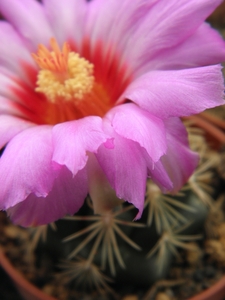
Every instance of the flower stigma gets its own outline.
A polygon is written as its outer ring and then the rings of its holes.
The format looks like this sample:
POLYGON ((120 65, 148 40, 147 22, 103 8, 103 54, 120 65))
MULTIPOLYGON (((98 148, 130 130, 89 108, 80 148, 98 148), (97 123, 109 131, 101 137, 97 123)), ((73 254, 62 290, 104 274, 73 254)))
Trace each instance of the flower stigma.
POLYGON ((94 84, 94 78, 93 73, 94 69, 94 65, 87 60, 79 56, 79 54, 71 51, 69 44, 65 42, 61 50, 55 39, 51 37, 50 44, 53 51, 49 51, 44 45, 40 44, 38 48, 37 54, 32 53, 32 56, 40 68, 37 78, 37 86, 35 90, 36 91, 44 94, 50 102, 55 103, 59 100, 70 101, 78 103, 88 94, 92 91, 94 84))

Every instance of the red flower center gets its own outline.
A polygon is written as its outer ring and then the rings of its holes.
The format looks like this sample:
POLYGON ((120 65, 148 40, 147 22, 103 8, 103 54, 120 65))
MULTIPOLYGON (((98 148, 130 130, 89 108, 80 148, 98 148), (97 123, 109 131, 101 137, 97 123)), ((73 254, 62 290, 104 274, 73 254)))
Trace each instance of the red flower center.
POLYGON ((92 115, 103 116, 115 105, 117 100, 131 80, 131 76, 126 66, 121 64, 119 58, 110 50, 106 52, 100 42, 91 47, 88 41, 84 41, 78 55, 77 47, 72 42, 64 43, 62 51, 53 37, 50 41, 50 51, 43 45, 39 45, 37 53, 32 55, 38 66, 39 70, 30 67, 24 64, 23 65, 31 82, 31 86, 17 79, 16 80, 22 89, 12 89, 20 101, 16 104, 23 113, 26 119, 39 124, 54 124, 77 119, 92 115))

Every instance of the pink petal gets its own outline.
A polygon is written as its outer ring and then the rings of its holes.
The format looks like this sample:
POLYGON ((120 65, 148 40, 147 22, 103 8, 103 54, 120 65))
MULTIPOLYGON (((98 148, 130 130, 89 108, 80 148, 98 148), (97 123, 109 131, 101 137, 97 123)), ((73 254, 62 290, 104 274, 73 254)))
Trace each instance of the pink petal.
POLYGON ((177 46, 191 36, 203 22, 214 10, 222 1, 220 0, 179 0, 181 1, 173 0, 160 0, 150 10, 146 18, 143 18, 142 21, 133 33, 132 37, 127 44, 127 48, 131 52, 124 54, 129 56, 129 61, 136 63, 136 68, 138 68, 144 64, 147 60, 151 60, 162 51, 177 46))
POLYGON ((92 41, 100 40, 104 41, 105 48, 110 47, 111 51, 114 44, 121 58, 121 61, 125 60, 133 70, 137 71, 144 65, 165 49, 169 49, 180 44, 193 34, 203 22, 223 0, 217 0, 213 1, 209 0, 169 0, 171 1, 163 0, 159 1, 155 0, 144 1, 142 0, 132 1, 126 0, 122 1, 116 0, 97 0, 90 1, 88 18, 87 19, 87 36, 91 36, 92 41))
POLYGON ((110 136, 106 135, 103 131, 102 126, 102 119, 99 117, 92 116, 74 121, 59 124, 53 127, 53 142, 54 146, 53 161, 54 161, 61 165, 65 165, 74 175, 86 165, 88 158, 87 152, 95 153, 101 144, 107 141, 110 136))
MULTIPOLYGON (((159 161, 154 164, 152 168, 150 164, 150 166, 148 169, 149 176, 160 188, 164 193, 169 191, 173 190, 173 183, 170 178, 168 174, 161 161, 160 159, 159 161)), ((147 161, 148 163, 148 160, 147 161)))
POLYGON ((198 113, 208 108, 209 108, 224 104, 223 95, 223 79, 221 71, 221 66, 215 65, 217 66, 209 66, 190 69, 171 71, 155 71, 147 73, 139 78, 130 85, 121 97, 120 101, 127 98, 136 103, 141 107, 157 117, 164 118, 179 116, 186 116, 198 113))
POLYGON ((65 216, 67 214, 71 215, 78 211, 83 204, 84 200, 88 193, 87 186, 87 173, 83 170, 79 171, 75 177, 73 177, 70 171, 64 167, 60 170, 59 175, 55 180, 52 189, 46 197, 38 197, 33 194, 29 195, 25 200, 10 208, 7 211, 11 218, 14 223, 24 226, 35 226, 45 224, 47 224, 65 216))
MULTIPOLYGON (((172 192, 177 192, 186 182, 193 172, 197 166, 198 162, 198 155, 194 152, 189 149, 188 142, 187 133, 185 128, 181 121, 177 118, 166 119, 165 124, 167 129, 167 133, 168 149, 166 154, 160 159, 161 163, 156 167, 164 168, 168 174, 170 178, 173 183, 173 188, 172 192)), ((154 172, 153 174, 152 174, 154 179, 154 172)))
POLYGON ((106 118, 109 118, 114 129, 119 135, 136 142, 140 144, 140 146, 144 148, 154 162, 159 160, 159 159, 166 151, 166 141, 164 123, 158 118, 150 114, 146 111, 131 103, 129 104, 124 104, 116 107, 112 110, 106 116, 106 118))
POLYGON ((51 189, 54 181, 57 175, 57 170, 54 170, 52 164, 52 155, 51 126, 44 125, 42 126, 36 126, 25 130, 15 136, 8 144, 0 160, 0 182, 5 183, 1 186, 0 193, 0 209, 5 210, 23 201, 33 192, 38 197, 46 197, 51 189))
POLYGON ((18 117, 22 118, 26 117, 25 116, 18 108, 15 104, 15 102, 6 98, 4 98, 0 96, 0 121, 1 119, 1 115, 9 115, 18 117))
POLYGON ((22 62, 26 62, 28 64, 32 66, 35 66, 34 61, 31 56, 30 52, 26 48, 25 44, 19 35, 12 26, 12 25, 4 21, 0 21, 0 34, 1 38, 0 49, 0 64, 9 70, 15 74, 19 75, 20 77, 24 76, 23 68, 21 68, 22 62))
POLYGON ((84 35, 83 33, 85 25, 86 20, 85 19, 87 8, 89 4, 87 1, 83 0, 76 1, 72 0, 67 0, 66 3, 63 1, 47 0, 43 0, 44 8, 46 12, 49 22, 54 31, 54 35, 57 40, 61 45, 67 40, 73 39, 77 42, 81 40, 84 35))
POLYGON ((106 148, 104 145, 100 146, 96 155, 98 161, 109 182, 111 186, 115 191, 118 198, 129 202, 133 204, 139 211, 138 217, 140 216, 143 210, 144 205, 145 191, 146 187, 147 169, 146 162, 142 154, 142 150, 138 143, 132 141, 121 136, 114 132, 111 126, 107 125, 110 134, 114 139, 114 149, 106 148))
POLYGON ((22 90, 21 89, 21 87, 11 78, 7 75, 4 74, 4 72, 2 72, 2 68, 0 66, 0 95, 13 101, 17 101, 19 100, 18 97, 16 97, 15 93, 11 90, 16 89, 22 90))
POLYGON ((158 0, 150 0, 146 1, 140 0, 133 1, 127 0, 123 0, 122 2, 118 0, 95 0, 89 2, 88 9, 87 23, 86 26, 87 36, 90 36, 92 40, 103 40, 106 47, 111 44, 117 45, 117 49, 122 50, 126 42, 127 38, 129 39, 132 34, 140 24, 142 20, 148 13, 150 9, 158 0))
POLYGON ((54 35, 52 31, 45 15, 42 5, 36 1, 32 0, 25 0, 21 1, 15 0, 0 0, 0 11, 7 20, 15 27, 25 40, 31 51, 36 51, 39 43, 42 43, 48 46, 50 38, 54 35))
POLYGON ((6 145, 11 139, 19 133, 30 127, 34 126, 36 125, 32 123, 24 120, 23 119, 8 115, 1 115, 0 118, 0 149, 6 145))
POLYGON ((203 23, 196 31, 195 33, 182 43, 174 47, 165 50, 165 51, 158 53, 158 55, 149 61, 148 58, 142 60, 144 64, 141 73, 145 72, 145 70, 153 69, 162 70, 189 68, 200 66, 215 64, 225 61, 225 43, 224 41, 218 32, 210 27, 209 24, 203 23))

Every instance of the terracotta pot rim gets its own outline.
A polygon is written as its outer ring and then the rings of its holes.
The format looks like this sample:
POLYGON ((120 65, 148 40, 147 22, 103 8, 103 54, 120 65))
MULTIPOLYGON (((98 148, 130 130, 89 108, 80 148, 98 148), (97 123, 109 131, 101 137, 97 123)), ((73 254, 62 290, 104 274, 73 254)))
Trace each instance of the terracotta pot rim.
POLYGON ((197 295, 188 299, 189 300, 220 300, 224 299, 225 295, 225 275, 223 275, 220 279, 220 280, 204 291, 197 295))
POLYGON ((34 285, 24 278, 24 277, 11 263, 7 257, 2 249, 0 247, 0 265, 10 277, 13 281, 21 294, 26 300, 33 299, 38 300, 57 300, 57 299, 44 293, 34 285))

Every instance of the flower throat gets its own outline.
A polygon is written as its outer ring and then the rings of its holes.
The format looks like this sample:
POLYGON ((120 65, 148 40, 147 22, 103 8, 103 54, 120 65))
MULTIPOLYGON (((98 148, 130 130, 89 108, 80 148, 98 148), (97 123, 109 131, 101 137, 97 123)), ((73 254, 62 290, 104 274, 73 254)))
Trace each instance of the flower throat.
POLYGON ((71 52, 68 44, 64 43, 62 51, 60 49, 55 39, 53 38, 49 41, 53 51, 50 52, 45 46, 39 44, 37 54, 31 54, 41 70, 39 71, 36 91, 44 93, 49 101, 54 102, 63 98, 64 101, 81 101, 86 94, 90 93, 93 88, 94 82, 93 70, 94 66, 75 52, 71 52))
MULTIPOLYGON (((50 44, 52 50, 48 50, 43 44, 39 45, 38 50, 36 54, 33 53, 32 56, 40 69, 38 73, 35 91, 44 95, 51 108, 52 105, 56 107, 61 111, 66 111, 67 116, 70 110, 69 117, 63 120, 64 121, 73 120, 92 115, 103 116, 113 106, 110 103, 110 97, 102 83, 97 81, 94 75, 94 65, 84 58, 80 57, 78 53, 71 51, 69 44, 65 42, 61 50, 55 39, 51 37, 50 44)), ((59 122, 50 120, 56 119, 50 113, 47 123, 57 123, 59 122)))

